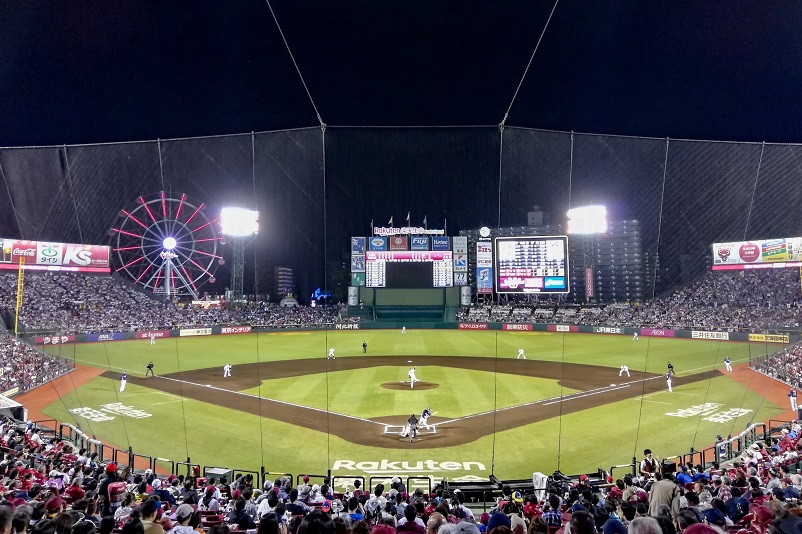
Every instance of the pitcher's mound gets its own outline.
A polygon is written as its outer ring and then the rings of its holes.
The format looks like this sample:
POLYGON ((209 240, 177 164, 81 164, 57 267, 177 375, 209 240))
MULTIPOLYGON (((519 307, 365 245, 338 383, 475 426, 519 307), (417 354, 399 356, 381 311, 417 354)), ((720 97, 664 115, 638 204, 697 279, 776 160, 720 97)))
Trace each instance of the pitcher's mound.
POLYGON ((439 387, 439 384, 435 383, 425 382, 421 381, 415 383, 414 389, 410 388, 409 383, 407 382, 392 382, 382 383, 381 386, 383 388, 393 390, 407 390, 411 391, 418 390, 430 390, 439 387))

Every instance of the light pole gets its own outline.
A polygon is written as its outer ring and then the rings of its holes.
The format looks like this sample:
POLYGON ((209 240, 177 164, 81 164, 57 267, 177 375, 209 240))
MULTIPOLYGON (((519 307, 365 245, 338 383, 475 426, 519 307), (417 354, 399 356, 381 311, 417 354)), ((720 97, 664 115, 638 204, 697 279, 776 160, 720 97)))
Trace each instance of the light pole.
POLYGON ((595 264, 594 235, 606 233, 608 228, 606 207, 601 205, 594 205, 570 209, 567 213, 568 219, 568 235, 583 236, 583 254, 584 268, 583 273, 585 284, 585 298, 587 302, 596 296, 595 287, 595 264))
POLYGON ((230 238, 233 249, 230 290, 232 295, 230 299, 231 305, 235 306, 243 299, 244 271, 244 252, 247 238, 258 234, 258 211, 234 207, 227 207, 222 209, 220 218, 222 234, 230 238))

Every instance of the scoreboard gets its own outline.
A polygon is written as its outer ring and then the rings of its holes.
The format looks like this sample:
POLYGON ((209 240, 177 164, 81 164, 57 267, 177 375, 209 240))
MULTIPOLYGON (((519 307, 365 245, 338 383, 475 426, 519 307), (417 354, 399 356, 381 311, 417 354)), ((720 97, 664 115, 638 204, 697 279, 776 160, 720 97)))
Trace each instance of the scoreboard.
POLYGON ((453 286, 453 251, 395 251, 365 251, 365 286, 376 288, 419 288, 428 287, 441 288, 453 286))
POLYGON ((530 237, 500 237, 495 239, 496 281, 496 292, 501 293, 568 293, 568 245, 566 236, 532 236, 530 237))

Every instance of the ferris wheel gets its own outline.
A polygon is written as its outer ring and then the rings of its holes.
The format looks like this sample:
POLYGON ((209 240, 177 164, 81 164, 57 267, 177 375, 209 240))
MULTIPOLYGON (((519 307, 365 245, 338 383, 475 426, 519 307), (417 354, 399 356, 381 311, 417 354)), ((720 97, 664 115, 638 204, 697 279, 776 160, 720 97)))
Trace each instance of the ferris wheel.
POLYGON ((204 283, 215 283, 214 272, 225 261, 218 253, 218 246, 222 244, 217 229, 218 219, 210 219, 204 212, 204 204, 196 205, 188 202, 185 193, 179 198, 168 197, 162 192, 148 197, 139 197, 130 208, 121 210, 119 224, 108 232, 117 239, 112 249, 117 263, 116 271, 127 274, 134 282, 156 293, 168 296, 190 295, 198 300, 198 290, 204 283))

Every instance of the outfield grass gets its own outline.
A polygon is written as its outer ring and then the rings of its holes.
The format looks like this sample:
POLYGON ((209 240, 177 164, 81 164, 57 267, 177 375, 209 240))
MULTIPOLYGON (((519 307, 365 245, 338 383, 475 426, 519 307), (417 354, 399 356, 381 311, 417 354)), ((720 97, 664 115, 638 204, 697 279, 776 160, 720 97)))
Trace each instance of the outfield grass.
MULTIPOLYGON (((534 471, 550 472, 558 468, 571 474, 628 462, 647 446, 663 457, 709 446, 717 434, 737 433, 753 421, 764 421, 783 411, 727 376, 719 378, 675 387, 675 393, 659 392, 495 433, 458 446, 409 451, 401 440, 394 449, 359 446, 328 434, 324 415, 318 432, 193 400, 182 399, 131 384, 121 396, 118 381, 100 377, 45 409, 47 416, 77 424, 88 433, 124 449, 130 446, 138 453, 210 465, 258 469, 261 465, 272 471, 324 473, 339 461, 352 461, 362 475, 382 472, 381 460, 408 462, 412 472, 429 472, 416 464, 420 459, 441 462, 475 462, 483 465, 441 467, 434 475, 487 477, 492 472, 501 478, 527 478, 534 471), (99 409, 102 404, 120 402, 153 415, 142 420, 117 415, 113 421, 93 422, 67 411, 79 407, 99 409), (683 417, 690 408, 708 404, 708 413, 683 417)), ((151 346, 147 340, 48 347, 85 365, 142 375, 150 359, 160 374, 234 364, 271 361, 325 357, 328 347, 335 347, 337 357, 362 356, 361 342, 368 342, 368 355, 446 355, 515 358, 518 348, 524 348, 529 359, 591 364, 616 368, 626 363, 631 369, 663 374, 669 359, 679 375, 723 367, 723 359, 729 355, 736 364, 781 348, 775 345, 655 338, 644 338, 636 342, 627 336, 524 332, 418 330, 373 330, 369 331, 295 332, 164 339, 151 346)), ((430 405, 444 417, 454 417, 573 393, 555 381, 431 366, 418 368, 419 379, 440 384, 436 389, 412 392, 377 389, 376 384, 406 379, 406 368, 381 366, 351 371, 267 380, 250 393, 298 404, 368 418, 409 413, 430 405)), ((472 433, 469 425, 456 426, 454 432, 472 433)), ((357 474, 343 468, 334 475, 357 474)))

